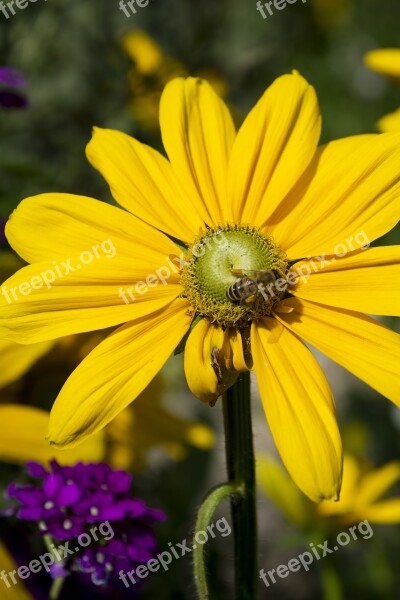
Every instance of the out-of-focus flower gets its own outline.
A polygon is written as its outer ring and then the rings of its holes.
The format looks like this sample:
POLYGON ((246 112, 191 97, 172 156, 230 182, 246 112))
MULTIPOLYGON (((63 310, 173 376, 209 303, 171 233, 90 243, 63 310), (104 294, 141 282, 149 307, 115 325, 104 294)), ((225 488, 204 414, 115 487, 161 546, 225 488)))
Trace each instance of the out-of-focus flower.
POLYGON ((16 109, 28 107, 28 99, 22 92, 7 88, 18 88, 26 85, 25 79, 21 73, 12 68, 3 66, 4 67, 0 67, 0 86, 7 86, 6 90, 0 87, 0 107, 7 109, 16 109))
POLYGON ((351 0, 311 0, 310 4, 315 16, 315 20, 320 27, 324 29, 328 29, 335 26, 344 19, 349 16, 351 8, 351 0))
POLYGON ((92 541, 91 546, 58 561, 53 573, 54 577, 75 572, 87 575, 95 585, 104 585, 117 576, 121 569, 126 572, 151 559, 156 554, 157 544, 152 527, 154 523, 165 520, 165 513, 149 508, 143 500, 131 497, 132 476, 126 472, 113 470, 107 463, 88 464, 78 463, 73 466, 62 466, 52 460, 50 472, 39 463, 27 463, 27 472, 35 481, 31 484, 22 486, 12 483, 7 490, 10 499, 14 498, 20 504, 13 509, 18 519, 36 523, 38 532, 56 541, 77 540, 72 545, 79 548, 79 536, 86 534, 92 541), (98 533, 93 536, 93 527, 96 523, 98 533))
POLYGON ((26 85, 26 80, 24 76, 18 71, 12 68, 2 66, 0 69, 0 84, 4 84, 13 87, 21 87, 26 85))
POLYGON ((55 343, 54 341, 48 342, 43 342, 26 346, 3 340, 0 340, 0 352, 2 367, 0 373, 0 388, 5 386, 16 380, 20 377, 38 360, 43 356, 48 353, 55 343))
POLYGON ((189 446, 208 451, 214 446, 214 434, 210 427, 202 423, 182 418, 164 407, 162 403, 162 397, 164 389, 164 380, 160 377, 156 377, 146 388, 133 404, 119 414, 105 429, 108 443, 107 461, 117 468, 138 471, 148 467, 148 461, 151 451, 157 448, 161 448, 174 460, 184 460, 189 446))
MULTIPOLYGON (((13 585, 9 580, 8 587, 5 581, 0 580, 0 589, 1 587, 0 596, 1 600, 33 600, 32 596, 25 587, 22 580, 18 580, 18 585, 13 585)), ((6 546, 0 542, 0 571, 4 571, 6 575, 11 572, 15 572, 18 567, 15 563, 6 546)))
MULTIPOLYGON (((396 48, 388 48, 386 49, 379 49, 368 52, 364 57, 364 61, 367 66, 373 70, 384 75, 388 76, 397 80, 400 78, 400 49, 396 48)), ((384 132, 400 132, 400 107, 399 109, 380 118, 376 124, 379 131, 384 132)))
POLYGON ((381 74, 396 78, 400 77, 400 48, 382 48, 370 51, 364 55, 364 62, 369 68, 381 74))
MULTIPOLYGON (((189 74, 187 68, 179 61, 163 52, 162 48, 143 30, 134 30, 123 37, 122 46, 124 50, 132 60, 134 64, 129 73, 129 81, 131 96, 130 105, 133 115, 138 123, 151 131, 157 131, 159 127, 159 103, 163 88, 172 79, 180 76, 184 77, 189 74)), ((212 69, 196 71, 196 75, 208 80, 220 96, 224 97, 227 92, 227 85, 224 79, 212 69)))
POLYGON ((49 415, 47 411, 31 406, 15 404, 0 404, 0 461, 21 464, 32 460, 46 464, 55 457, 61 464, 75 464, 78 460, 89 461, 97 461, 104 458, 106 445, 104 431, 91 437, 82 444, 74 448, 63 450, 51 447, 45 439, 48 426, 49 415))
POLYGON ((384 132, 400 132, 400 108, 395 111, 391 113, 385 115, 379 119, 376 125, 379 131, 384 132))
POLYGON ((363 468, 355 458, 346 454, 344 458, 343 479, 340 500, 335 502, 330 500, 317 504, 311 503, 298 489, 276 460, 268 456, 260 455, 257 461, 257 479, 261 489, 278 507, 289 521, 304 529, 316 529, 335 530, 344 525, 359 522, 366 519, 371 523, 389 524, 400 523, 400 497, 385 498, 385 496, 396 483, 400 481, 400 461, 394 461, 377 468, 367 466, 363 468))

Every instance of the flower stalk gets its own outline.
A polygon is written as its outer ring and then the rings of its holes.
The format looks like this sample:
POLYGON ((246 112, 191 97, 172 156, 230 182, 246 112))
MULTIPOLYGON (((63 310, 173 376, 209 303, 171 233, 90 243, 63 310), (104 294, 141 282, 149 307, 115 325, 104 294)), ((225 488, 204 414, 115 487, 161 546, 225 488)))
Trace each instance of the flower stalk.
POLYGON ((255 466, 251 411, 250 378, 249 372, 242 373, 236 383, 226 391, 223 397, 223 404, 227 466, 229 482, 234 484, 240 492, 231 498, 232 523, 234 536, 234 554, 236 589, 236 600, 253 600, 257 599, 258 577, 257 525, 255 498, 255 466))

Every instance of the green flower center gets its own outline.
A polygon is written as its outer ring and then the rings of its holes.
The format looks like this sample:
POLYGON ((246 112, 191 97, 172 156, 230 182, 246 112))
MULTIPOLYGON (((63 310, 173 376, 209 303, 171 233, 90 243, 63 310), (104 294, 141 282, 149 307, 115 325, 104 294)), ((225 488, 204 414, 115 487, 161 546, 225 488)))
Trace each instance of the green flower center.
POLYGON ((210 229, 196 240, 187 250, 181 280, 186 296, 198 314, 205 316, 224 327, 234 326, 245 329, 252 320, 271 314, 273 305, 282 299, 286 288, 284 279, 287 269, 288 261, 286 255, 271 239, 252 227, 228 225, 217 229, 210 229))

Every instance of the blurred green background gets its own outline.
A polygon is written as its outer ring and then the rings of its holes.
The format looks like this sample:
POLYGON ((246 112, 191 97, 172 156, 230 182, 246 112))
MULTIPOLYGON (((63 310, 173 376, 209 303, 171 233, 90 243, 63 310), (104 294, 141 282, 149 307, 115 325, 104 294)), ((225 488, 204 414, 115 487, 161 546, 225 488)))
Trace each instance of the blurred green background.
MULTIPOLYGON (((84 151, 94 125, 119 129, 161 149, 158 129, 141 118, 135 101, 154 102, 170 70, 183 69, 192 74, 210 73, 224 92, 238 123, 276 76, 296 68, 317 89, 323 120, 323 141, 374 131, 377 119, 400 106, 400 85, 367 69, 362 62, 365 52, 378 47, 400 47, 400 0, 310 0, 290 5, 264 20, 256 9, 255 0, 154 0, 128 19, 115 0, 39 0, 7 19, 0 12, 0 64, 14 67, 25 74, 30 105, 25 110, 0 110, 0 217, 4 221, 22 198, 38 193, 55 191, 81 194, 112 202, 107 186, 86 161, 84 151), (123 47, 124 36, 135 29, 144 30, 171 60, 161 73, 142 73, 123 47)), ((170 520, 159 538, 161 547, 190 535, 197 503, 211 484, 224 480, 220 406, 213 411, 200 405, 175 378, 181 370, 178 364, 165 370, 183 402, 191 404, 190 415, 212 422, 219 438, 213 454, 191 451, 185 461, 140 475, 137 487, 149 502, 166 508, 170 520)), ((326 359, 322 359, 335 393, 346 449, 378 465, 399 458, 399 416, 389 402, 326 359)), ((334 565, 342 580, 344 599, 400 599, 399 525, 375 526, 373 539, 356 542, 334 556, 334 565)), ((260 567, 273 568, 302 552, 313 538, 302 537, 260 494, 260 567)), ((189 600, 194 596, 189 557, 175 562, 167 574, 157 573, 139 595, 142 599, 189 600)), ((260 598, 314 600, 322 597, 319 571, 316 565, 307 573, 294 574, 268 589, 261 585, 260 598)), ((229 538, 209 548, 213 597, 224 600, 232 596, 225 586, 233 572, 229 538)), ((255 394, 256 448, 273 451, 264 417, 255 394)), ((58 390, 50 389, 41 404, 49 408, 58 390)), ((399 243, 399 231, 388 234, 383 243, 399 243)), ((398 321, 386 321, 399 330, 398 321)), ((229 514, 227 505, 221 514, 229 514)))

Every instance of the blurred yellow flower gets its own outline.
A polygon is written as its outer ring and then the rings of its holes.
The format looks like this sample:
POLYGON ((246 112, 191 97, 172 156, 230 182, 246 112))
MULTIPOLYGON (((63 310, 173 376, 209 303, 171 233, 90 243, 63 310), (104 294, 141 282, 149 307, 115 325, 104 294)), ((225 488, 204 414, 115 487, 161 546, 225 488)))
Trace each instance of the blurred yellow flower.
POLYGON ((350 0, 311 0, 311 7, 314 13, 318 25, 322 28, 327 29, 333 27, 350 13, 351 5, 350 0))
MULTIPOLYGON (((0 580, 0 596, 1 600, 33 600, 33 596, 29 593, 23 584, 22 580, 18 580, 18 585, 12 585, 9 589, 4 582, 0 580)), ((7 573, 15 571, 17 567, 16 566, 13 559, 5 546, 0 541, 0 570, 3 570, 7 573)))
MULTIPOLYGON (((388 48, 386 49, 379 49, 368 52, 364 57, 364 61, 367 66, 378 73, 395 78, 400 78, 400 49, 394 48, 388 48)), ((376 124, 379 131, 384 132, 400 132, 400 107, 399 109, 380 118, 376 124)))
POLYGON ((382 74, 393 77, 400 77, 400 49, 396 48, 384 48, 373 50, 365 54, 364 59, 365 64, 370 68, 375 71, 382 74))
POLYGON ((15 404, 0 404, 0 461, 20 464, 30 461, 34 461, 46 464, 53 458, 57 459, 60 463, 65 465, 74 464, 79 461, 90 462, 96 462, 102 460, 105 450, 105 436, 104 431, 100 432, 86 440, 80 445, 72 449, 62 450, 51 447, 45 439, 50 414, 46 411, 35 407, 15 404))
POLYGON ((134 403, 122 412, 106 427, 107 437, 109 441, 108 461, 115 468, 137 471, 147 467, 150 453, 154 448, 162 448, 172 459, 180 460, 186 457, 188 445, 203 450, 210 450, 214 444, 214 435, 209 426, 193 421, 184 419, 167 410, 161 403, 161 399, 164 387, 162 379, 158 376, 151 382, 134 403))
POLYGON ((299 490, 276 460, 268 456, 258 456, 257 465, 257 478, 261 489, 278 507, 289 521, 304 529, 320 527, 324 529, 336 529, 341 525, 356 523, 366 519, 371 523, 384 524, 400 523, 400 496, 385 499, 386 494, 400 479, 400 461, 394 461, 377 468, 362 468, 361 464, 353 457, 346 454, 344 458, 343 479, 340 500, 336 502, 330 500, 315 504, 310 502, 299 490))
MULTIPOLYGON (((45 440, 50 414, 46 411, 35 407, 18 404, 18 389, 7 389, 0 397, 0 460, 19 464, 31 460, 43 463, 55 458, 62 464, 73 464, 78 461, 95 461, 106 460, 115 468, 138 471, 148 467, 148 459, 152 450, 162 448, 174 461, 185 458, 188 446, 204 450, 212 449, 215 435, 210 427, 199 422, 182 418, 165 408, 162 404, 164 385, 162 376, 158 375, 139 396, 134 404, 118 415, 105 429, 71 450, 55 449, 45 440), (155 421, 154 414, 159 415, 155 421)), ((104 332, 81 336, 70 335, 55 341, 26 345, 0 340, 0 349, 2 360, 2 369, 0 373, 0 389, 21 377, 30 370, 39 358, 45 357, 46 369, 59 371, 62 379, 65 372, 74 367, 105 337, 104 332)), ((42 367, 41 372, 31 369, 31 380, 40 379, 45 371, 42 367)))
POLYGON ((397 110, 384 116, 380 118, 376 124, 379 131, 384 132, 400 132, 400 107, 397 110))
POLYGON ((27 346, 3 340, 0 340, 0 352, 1 360, 0 381, 0 388, 5 386, 15 381, 25 373, 32 365, 49 351, 54 345, 55 341, 47 341, 27 346))
MULTIPOLYGON (((186 67, 180 62, 174 58, 165 54, 157 42, 144 31, 140 30, 133 30, 122 38, 122 48, 134 63, 129 72, 129 80, 131 96, 130 107, 134 117, 140 125, 151 131, 159 131, 159 104, 162 91, 167 83, 172 79, 179 76, 186 77, 189 73, 186 67)), ((197 75, 208 80, 214 89, 223 98, 227 92, 227 84, 214 70, 210 69, 196 71, 197 75)))

